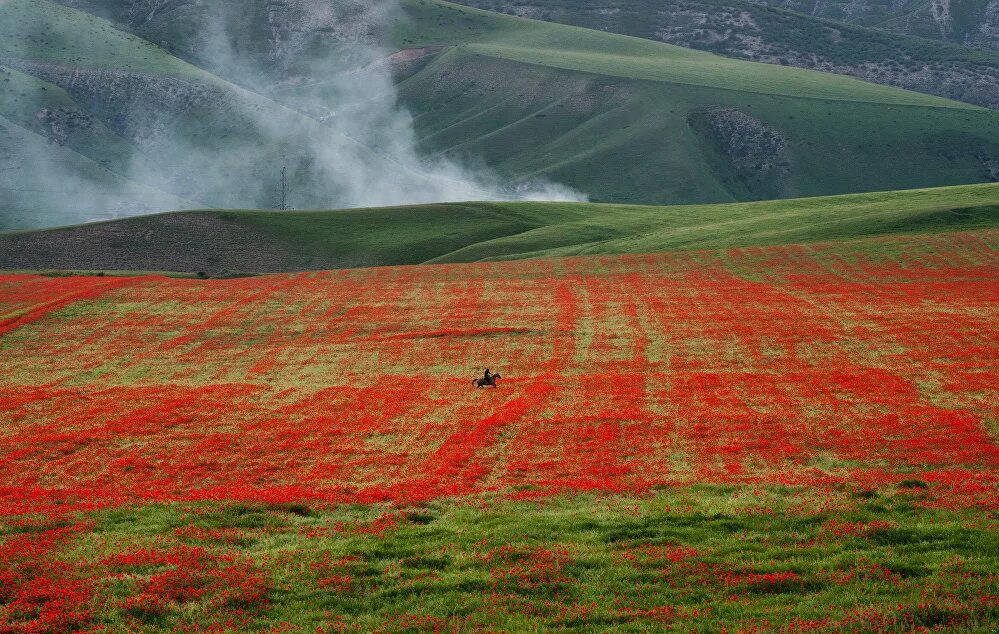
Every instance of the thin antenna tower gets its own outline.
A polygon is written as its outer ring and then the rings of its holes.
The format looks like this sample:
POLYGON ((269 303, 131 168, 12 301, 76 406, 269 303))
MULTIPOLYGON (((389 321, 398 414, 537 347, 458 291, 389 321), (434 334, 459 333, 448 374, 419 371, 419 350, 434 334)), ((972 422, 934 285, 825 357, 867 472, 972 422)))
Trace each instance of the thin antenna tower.
POLYGON ((287 210, 287 172, 286 157, 284 157, 281 178, 281 205, 280 209, 283 211, 287 210))

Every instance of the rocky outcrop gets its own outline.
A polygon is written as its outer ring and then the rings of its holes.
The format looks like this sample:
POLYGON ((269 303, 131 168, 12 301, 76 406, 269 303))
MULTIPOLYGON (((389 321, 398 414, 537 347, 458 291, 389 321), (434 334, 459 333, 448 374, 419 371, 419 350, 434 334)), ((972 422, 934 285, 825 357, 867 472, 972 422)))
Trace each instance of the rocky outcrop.
POLYGON ((908 63, 904 60, 869 61, 857 64, 843 64, 824 57, 773 47, 766 51, 762 45, 744 48, 738 56, 755 61, 793 66, 855 77, 871 82, 944 97, 999 110, 999 66, 973 65, 963 65, 952 63, 908 63))
POLYGON ((999 182, 999 159, 988 155, 982 155, 981 158, 983 165, 988 174, 988 177, 991 182, 999 182))
POLYGON ((664 24, 655 33, 656 39, 672 44, 721 52, 729 56, 766 63, 792 66, 857 77, 872 82, 945 97, 999 110, 999 65, 955 61, 925 61, 903 50, 895 51, 892 56, 873 56, 869 59, 847 63, 834 53, 835 46, 848 46, 849 32, 825 25, 814 42, 821 52, 791 45, 768 34, 750 12, 733 6, 714 14, 690 10, 658 13, 664 24))
POLYGON ((900 34, 944 40, 987 50, 999 50, 999 39, 995 35, 999 25, 999 4, 996 0, 978 1, 928 0, 894 0, 890 3, 871 0, 850 0, 843 2, 819 0, 754 0, 759 4, 800 12, 816 17, 841 21, 875 25, 879 29, 900 34))
POLYGON ((76 131, 90 129, 93 125, 93 121, 89 114, 76 108, 66 107, 49 108, 45 106, 34 115, 36 119, 48 133, 48 139, 63 147, 69 140, 71 134, 76 131))
POLYGON ((999 0, 991 0, 986 6, 977 27, 971 30, 965 35, 963 43, 969 46, 973 46, 979 48, 999 51, 999 0))
MULTIPOLYGON (((229 101, 227 93, 219 87, 193 79, 160 74, 149 74, 113 68, 89 68, 20 60, 8 60, 11 66, 61 88, 121 136, 146 150, 165 134, 170 134, 178 119, 198 107, 218 109, 229 101)), ((83 122, 86 115, 54 112, 46 109, 37 115, 40 121, 52 122, 54 138, 83 122)))
POLYGON ((715 151, 721 161, 727 164, 724 173, 730 174, 727 185, 736 196, 762 199, 788 196, 790 192, 789 184, 790 168, 787 139, 783 132, 772 127, 754 116, 733 108, 712 107, 691 113, 689 117, 690 126, 700 134, 715 151))

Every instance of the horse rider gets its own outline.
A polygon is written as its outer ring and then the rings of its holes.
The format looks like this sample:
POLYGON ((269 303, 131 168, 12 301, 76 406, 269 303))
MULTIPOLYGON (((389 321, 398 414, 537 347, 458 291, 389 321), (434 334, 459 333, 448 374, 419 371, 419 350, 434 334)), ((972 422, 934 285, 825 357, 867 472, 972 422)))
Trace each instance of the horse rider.
POLYGON ((483 379, 485 385, 493 385, 493 376, 489 368, 485 368, 484 373, 483 379))

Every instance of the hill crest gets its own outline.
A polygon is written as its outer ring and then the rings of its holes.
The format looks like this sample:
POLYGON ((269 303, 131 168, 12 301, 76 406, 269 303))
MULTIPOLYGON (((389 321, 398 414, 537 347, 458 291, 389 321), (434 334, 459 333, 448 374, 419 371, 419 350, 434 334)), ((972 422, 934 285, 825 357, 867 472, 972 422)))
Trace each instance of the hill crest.
POLYGON ((582 255, 714 249, 821 242, 911 233, 949 232, 999 228, 999 184, 720 205, 660 207, 572 203, 461 203, 357 210, 280 212, 223 210, 178 212, 49 230, 0 234, 0 269, 49 269, 267 273, 429 263, 463 262, 582 255))

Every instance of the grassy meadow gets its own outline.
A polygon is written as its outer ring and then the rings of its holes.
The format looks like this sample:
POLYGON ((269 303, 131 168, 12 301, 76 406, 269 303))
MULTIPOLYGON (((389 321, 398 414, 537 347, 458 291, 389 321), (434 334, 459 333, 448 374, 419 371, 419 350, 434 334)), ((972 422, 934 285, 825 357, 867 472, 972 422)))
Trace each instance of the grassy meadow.
MULTIPOLYGON (((93 511, 74 518, 85 525, 52 555, 79 563, 107 607, 97 621, 109 631, 169 631, 196 623, 246 631, 513 631, 558 629, 571 631, 734 630, 896 631, 922 628, 988 632, 999 614, 993 595, 999 545, 990 523, 976 512, 922 508, 926 493, 912 485, 872 492, 847 486, 820 494, 794 487, 745 488, 706 485, 685 490, 665 490, 647 496, 587 495, 532 501, 489 499, 438 501, 413 506, 344 506, 333 510, 288 503, 170 504, 93 511), (946 595, 926 597, 927 586, 947 588, 946 595), (184 592, 184 583, 196 585, 197 593, 184 592)), ((38 521, 0 529, 7 543, 43 535, 57 525, 38 521)))

